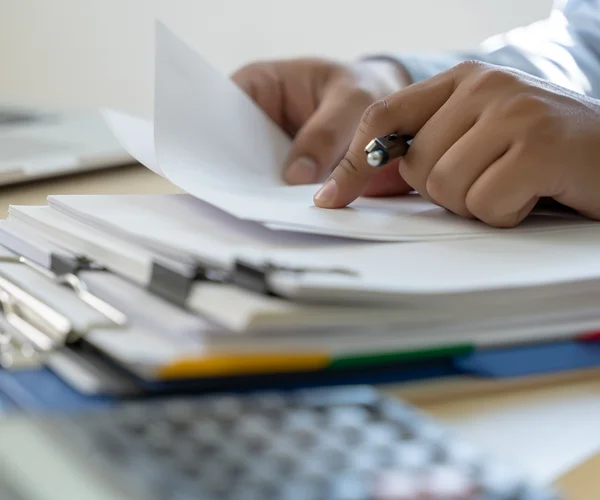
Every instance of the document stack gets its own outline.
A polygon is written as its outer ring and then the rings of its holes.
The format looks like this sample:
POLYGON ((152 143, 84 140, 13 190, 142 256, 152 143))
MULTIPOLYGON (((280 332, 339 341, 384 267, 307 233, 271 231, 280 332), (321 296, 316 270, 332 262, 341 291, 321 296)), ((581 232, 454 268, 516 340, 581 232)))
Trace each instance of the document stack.
POLYGON ((109 387, 118 372, 119 387, 133 391, 196 387, 208 388, 297 385, 404 380, 469 373, 485 376, 508 376, 585 368, 599 364, 594 332, 600 330, 600 224, 564 211, 538 210, 515 229, 498 229, 453 215, 415 195, 393 198, 360 198, 346 209, 326 210, 315 207, 311 199, 318 186, 287 186, 280 177, 291 140, 239 89, 163 26, 157 27, 156 94, 153 122, 109 109, 103 114, 126 150, 142 164, 186 191, 178 195, 50 196, 46 207, 11 206, 9 218, 0 224, 0 298, 4 306, 4 366, 46 362, 92 392, 109 387), (82 359, 100 359, 119 370, 98 378, 99 365, 82 359), (72 348, 85 354, 73 361, 72 348))

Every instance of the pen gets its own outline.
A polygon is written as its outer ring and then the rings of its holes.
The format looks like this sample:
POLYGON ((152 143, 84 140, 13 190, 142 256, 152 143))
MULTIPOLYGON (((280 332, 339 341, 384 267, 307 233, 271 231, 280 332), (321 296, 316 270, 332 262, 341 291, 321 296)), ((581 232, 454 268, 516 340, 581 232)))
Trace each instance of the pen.
POLYGON ((407 136, 402 136, 396 133, 392 133, 387 135, 376 138, 369 142, 364 151, 367 156, 367 161, 370 166, 378 168, 383 166, 394 159, 404 155, 408 150, 412 138, 407 136))

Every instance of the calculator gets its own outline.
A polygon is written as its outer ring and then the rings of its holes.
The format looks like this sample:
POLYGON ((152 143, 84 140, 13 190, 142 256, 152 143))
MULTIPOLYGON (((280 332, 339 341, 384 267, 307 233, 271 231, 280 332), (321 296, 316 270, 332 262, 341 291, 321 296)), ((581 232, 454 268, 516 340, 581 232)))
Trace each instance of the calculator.
POLYGON ((521 471, 482 452, 412 406, 364 386, 245 394, 231 394, 128 402, 111 409, 67 416, 41 417, 9 417, 0 423, 0 495, 3 500, 234 500, 559 500, 559 494, 529 480, 521 471))

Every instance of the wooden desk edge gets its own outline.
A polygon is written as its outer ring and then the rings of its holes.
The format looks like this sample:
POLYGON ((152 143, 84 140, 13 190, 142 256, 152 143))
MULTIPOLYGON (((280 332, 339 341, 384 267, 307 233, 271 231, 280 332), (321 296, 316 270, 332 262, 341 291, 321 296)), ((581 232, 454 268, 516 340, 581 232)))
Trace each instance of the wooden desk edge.
POLYGON ((498 379, 463 376, 452 377, 445 379, 437 379, 401 384, 392 384, 380 387, 384 392, 388 392, 413 404, 422 407, 441 404, 445 401, 493 395, 509 392, 513 393, 588 381, 600 381, 600 368, 593 368, 584 370, 571 371, 540 375, 498 379))
POLYGON ((566 500, 598 500, 600 497, 600 452, 569 471, 555 481, 556 487, 566 495, 566 500))

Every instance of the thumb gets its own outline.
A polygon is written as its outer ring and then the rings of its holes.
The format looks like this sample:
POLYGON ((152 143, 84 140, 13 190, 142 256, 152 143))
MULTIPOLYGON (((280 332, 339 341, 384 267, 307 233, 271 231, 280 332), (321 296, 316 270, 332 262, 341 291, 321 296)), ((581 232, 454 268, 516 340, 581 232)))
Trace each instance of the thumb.
POLYGON ((354 132, 364 110, 371 103, 362 95, 355 95, 334 86, 327 91, 317 109, 297 133, 294 140, 288 161, 288 166, 284 175, 286 181, 291 184, 306 184, 320 182, 335 166, 348 148, 354 132))
POLYGON ((453 71, 449 70, 431 78, 412 85, 373 104, 363 114, 354 137, 346 154, 325 183, 316 194, 314 200, 317 206, 325 208, 338 208, 345 207, 361 195, 379 170, 368 165, 364 149, 373 138, 396 132, 400 135, 414 136, 433 115, 438 111, 454 92, 456 79, 453 71))

